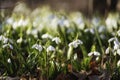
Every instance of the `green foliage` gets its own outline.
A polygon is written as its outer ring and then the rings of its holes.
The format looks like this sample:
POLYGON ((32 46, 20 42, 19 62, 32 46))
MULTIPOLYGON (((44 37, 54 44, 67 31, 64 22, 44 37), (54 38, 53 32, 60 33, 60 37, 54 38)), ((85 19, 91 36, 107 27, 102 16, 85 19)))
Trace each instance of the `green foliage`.
POLYGON ((68 64, 71 64, 76 71, 79 71, 84 70, 89 71, 90 69, 90 62, 93 60, 99 63, 99 65, 105 65, 105 67, 104 68, 100 66, 100 70, 105 69, 114 72, 110 74, 115 78, 115 74, 119 75, 120 72, 117 63, 120 57, 120 52, 117 51, 120 49, 120 33, 118 33, 120 24, 118 20, 116 16, 115 18, 116 20, 112 21, 110 16, 109 18, 108 16, 109 22, 104 19, 96 20, 94 22, 94 18, 97 19, 97 17, 95 17, 89 21, 80 13, 73 13, 69 14, 69 15, 65 13, 57 12, 52 11, 47 8, 47 10, 43 8, 39 13, 35 13, 38 15, 33 15, 34 11, 33 12, 30 17, 23 15, 25 14, 20 14, 13 12, 13 14, 9 17, 4 20, 3 19, 2 29, 0 32, 0 69, 1 75, 17 76, 28 75, 36 76, 38 74, 36 74, 39 68, 42 76, 46 76, 50 79, 53 80, 57 74, 58 73, 62 72, 67 73, 67 68, 68 64), (117 26, 110 24, 116 29, 109 29, 109 27, 105 22, 105 21, 109 23, 110 20, 112 23, 113 22, 118 25, 119 26, 117 26), (89 58, 88 53, 93 52, 94 52, 96 51, 100 52, 100 56, 96 56, 96 54, 92 55, 89 58), (108 46, 109 47, 114 51, 110 51, 110 54, 106 54, 105 50, 108 46), (108 43, 108 40, 112 37, 116 38, 112 41, 113 42, 108 43), (56 37, 60 39, 60 41, 56 40, 52 40, 56 37), (101 60, 96 60, 96 57, 100 59, 101 60), (104 58, 104 56, 108 56, 104 58), (113 54, 116 53, 116 55, 113 54), (111 63, 112 61, 113 65, 111 63), (117 41, 116 43, 114 42, 117 41), (113 48, 118 48, 116 49, 113 48))

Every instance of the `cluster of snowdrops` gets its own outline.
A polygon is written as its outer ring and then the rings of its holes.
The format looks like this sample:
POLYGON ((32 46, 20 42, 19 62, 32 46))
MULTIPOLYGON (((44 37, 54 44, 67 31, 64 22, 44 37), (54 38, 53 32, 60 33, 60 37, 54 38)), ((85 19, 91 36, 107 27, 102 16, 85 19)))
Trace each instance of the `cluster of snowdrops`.
POLYGON ((110 74, 112 76, 117 76, 120 72, 120 15, 117 13, 109 13, 107 17, 108 18, 102 18, 98 16, 94 16, 90 19, 87 18, 79 12, 70 13, 66 13, 61 11, 59 12, 53 11, 47 8, 41 8, 33 11, 26 15, 27 11, 26 13, 13 12, 10 16, 5 18, 1 25, 2 25, 0 32, 0 75, 3 76, 14 76, 31 75, 36 76, 38 72, 40 72, 42 76, 46 76, 50 79, 55 79, 56 75, 63 71, 65 73, 70 70, 68 70, 68 65, 71 65, 73 69, 80 72, 82 70, 88 71, 91 69, 90 66, 90 62, 94 61, 98 63, 97 67, 99 71, 107 70, 110 74))

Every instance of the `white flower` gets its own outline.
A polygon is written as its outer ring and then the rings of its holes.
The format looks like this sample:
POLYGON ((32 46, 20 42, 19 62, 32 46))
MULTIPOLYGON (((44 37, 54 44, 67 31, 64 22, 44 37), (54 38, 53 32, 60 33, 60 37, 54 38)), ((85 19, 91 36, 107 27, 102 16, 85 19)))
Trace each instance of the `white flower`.
POLYGON ((100 53, 96 51, 88 53, 88 56, 92 56, 92 55, 96 56, 100 56, 100 53))
POLYGON ((120 60, 117 62, 117 66, 120 67, 120 60))
POLYGON ((88 28, 84 30, 85 33, 89 32, 89 29, 88 28))
POLYGON ((4 39, 3 43, 7 43, 9 39, 8 38, 4 38, 4 39))
POLYGON ((61 41, 59 37, 56 37, 51 40, 56 42, 56 44, 59 44, 61 41))
POLYGON ((64 24, 67 28, 68 26, 69 28, 70 24, 69 20, 64 20, 64 24))
POLYGON ((95 32, 94 28, 90 28, 89 30, 88 28, 84 30, 85 33, 90 32, 91 34, 95 34, 95 32))
POLYGON ((36 29, 32 29, 30 34, 32 34, 36 39, 38 36, 37 33, 38 35, 38 30, 36 29))
POLYGON ((108 47, 105 52, 107 54, 111 53, 110 52, 110 47, 108 47))
POLYGON ((94 53, 95 52, 92 52, 88 53, 88 56, 92 56, 94 53))
POLYGON ((93 25, 97 26, 100 22, 100 18, 98 17, 94 17, 92 20, 93 25))
POLYGON ((44 39, 48 38, 52 39, 52 36, 48 34, 43 34, 42 37, 44 39))
POLYGON ((5 44, 4 43, 3 48, 10 47, 8 48, 13 49, 13 46, 10 44, 5 44))
POLYGON ((116 50, 115 52, 114 50, 113 55, 116 56, 117 54, 116 50))
POLYGON ((13 24, 13 29, 17 29, 18 27, 22 27, 27 26, 28 22, 28 20, 26 20, 20 19, 19 21, 15 21, 13 24))
POLYGON ((78 56, 76 55, 78 54, 74 54, 74 60, 76 60, 78 56))
POLYGON ((12 26, 14 28, 12 29, 17 29, 18 28, 18 24, 17 21, 15 21, 12 26))
POLYGON ((47 52, 54 51, 55 51, 55 48, 54 47, 50 45, 47 49, 47 52))
POLYGON ((89 30, 91 34, 95 34, 95 30, 92 28, 90 29, 89 30))
POLYGON ((95 34, 95 32, 94 28, 88 28, 84 30, 85 33, 90 32, 91 34, 95 34))
POLYGON ((120 49, 117 49, 117 54, 120 55, 120 49))
POLYGON ((2 43, 7 43, 9 39, 5 37, 2 35, 0 37, 0 41, 4 42, 2 43))
POLYGON ((105 28, 106 30, 105 26, 101 25, 98 29, 99 34, 100 33, 105 32, 105 28))
POLYGON ((2 34, 0 37, 0 41, 4 41, 4 37, 5 38, 2 34))
POLYGON ((38 44, 35 44, 31 47, 34 48, 40 52, 41 52, 43 48, 42 47, 42 46, 38 44))
POLYGON ((120 44, 118 40, 116 39, 114 42, 114 50, 116 50, 120 48, 120 44))
POLYGON ((114 17, 113 16, 111 13, 109 16, 108 14, 108 17, 105 22, 109 31, 112 31, 113 26, 115 28, 117 28, 117 19, 114 17))
POLYGON ((74 41, 68 44, 70 45, 67 46, 71 47, 72 45, 73 48, 77 48, 78 46, 79 45, 84 43, 80 40, 76 40, 74 41))
POLYGON ((95 57, 96 56, 100 56, 100 53, 95 51, 94 52, 95 57))
POLYGON ((99 57, 96 57, 96 61, 100 60, 99 59, 99 57))
POLYGON ((5 21, 9 24, 12 25, 14 21, 12 17, 10 18, 9 18, 5 21))
POLYGON ((118 32, 117 30, 117 34, 120 38, 120 29, 118 32))
POLYGON ((21 43, 22 41, 22 37, 18 39, 17 42, 17 43, 21 43))
POLYGON ((64 26, 69 27, 70 25, 70 24, 69 20, 62 18, 64 19, 60 19, 58 22, 58 23, 60 26, 64 26))
POLYGON ((115 40, 117 38, 112 37, 114 38, 110 38, 108 41, 109 43, 115 40))
POLYGON ((80 17, 75 20, 76 24, 80 24, 84 23, 83 19, 80 17))
POLYGON ((36 29, 31 29, 29 28, 26 32, 27 35, 31 35, 30 34, 34 36, 36 38, 38 38, 38 29, 34 28, 36 29))
POLYGON ((6 61, 9 63, 11 63, 11 59, 10 58, 6 61))

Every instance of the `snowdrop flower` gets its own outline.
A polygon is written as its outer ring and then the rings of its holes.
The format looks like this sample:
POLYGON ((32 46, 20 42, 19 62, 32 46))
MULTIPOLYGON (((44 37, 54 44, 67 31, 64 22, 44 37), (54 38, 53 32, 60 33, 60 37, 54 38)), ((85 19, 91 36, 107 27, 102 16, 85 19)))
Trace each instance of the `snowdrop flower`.
POLYGON ((95 30, 92 28, 90 29, 89 30, 91 34, 95 34, 95 30))
POLYGON ((6 23, 10 24, 11 25, 12 25, 14 21, 12 17, 10 19, 9 17, 6 21, 6 23))
POLYGON ((117 54, 117 52, 115 51, 113 51, 113 55, 116 56, 117 54))
POLYGON ((2 35, 0 37, 0 41, 4 42, 2 43, 7 43, 9 39, 5 37, 2 35))
POLYGON ((100 33, 105 32, 105 28, 106 30, 105 26, 101 25, 98 29, 99 34, 100 33))
POLYGON ((78 59, 77 58, 77 54, 74 54, 74 60, 78 59))
POLYGON ((22 37, 18 39, 17 42, 17 43, 21 43, 23 41, 22 37))
POLYGON ((89 29, 88 28, 84 30, 85 33, 89 32, 89 29))
POLYGON ((38 36, 37 33, 38 35, 38 30, 37 29, 33 29, 32 28, 31 33, 36 39, 38 36))
POLYGON ((9 39, 8 38, 4 38, 4 39, 3 43, 7 43, 9 39))
POLYGON ((56 17, 55 16, 52 20, 48 21, 47 20, 47 25, 49 21, 51 23, 49 23, 51 27, 51 28, 55 29, 56 28, 58 24, 58 20, 60 20, 56 17))
POLYGON ((0 37, 0 41, 4 41, 5 38, 2 34, 0 37))
POLYGON ((44 39, 48 38, 52 39, 52 36, 48 34, 43 34, 42 37, 44 39))
POLYGON ((109 43, 115 40, 117 38, 112 37, 114 38, 110 38, 108 41, 109 43))
POLYGON ((12 29, 17 29, 18 28, 18 24, 17 21, 15 21, 12 26, 14 28, 12 29))
POLYGON ((100 18, 96 17, 95 16, 92 20, 93 25, 98 26, 98 25, 100 22, 100 18))
POLYGON ((108 47, 105 52, 107 54, 111 53, 110 52, 110 47, 108 47))
POLYGON ((84 22, 82 18, 80 17, 76 19, 75 22, 77 24, 82 24, 83 23, 84 25, 84 22))
POLYGON ((9 63, 11 63, 11 59, 10 58, 6 61, 9 63))
POLYGON ((96 57, 96 61, 100 60, 99 59, 99 57, 96 57))
POLYGON ((26 34, 29 35, 31 34, 32 35, 36 38, 38 37, 37 33, 38 35, 38 31, 35 27, 35 29, 29 29, 31 28, 27 29, 26 34))
POLYGON ((114 50, 116 50, 120 48, 120 44, 118 40, 116 39, 114 42, 114 50))
POLYGON ((28 20, 26 20, 20 19, 20 20, 13 23, 13 29, 17 29, 19 27, 27 26, 28 22, 28 20))
POLYGON ((95 51, 94 52, 95 57, 96 56, 100 56, 100 53, 95 51))
POLYGON ((117 53, 120 57, 120 49, 119 50, 118 48, 117 53))
POLYGON ((67 28, 68 26, 69 28, 70 24, 69 20, 64 20, 64 24, 67 28))
POLYGON ((47 52, 54 51, 55 51, 55 48, 54 47, 50 45, 47 49, 47 52))
POLYGON ((56 37, 52 39, 53 42, 54 40, 56 44, 59 44, 61 41, 59 37, 56 37))
POLYGON ((109 31, 112 31, 113 26, 115 28, 117 28, 117 19, 114 17, 113 16, 111 13, 109 16, 108 14, 108 17, 105 22, 109 31))
POLYGON ((120 67, 120 60, 117 62, 117 66, 120 67))
POLYGON ((27 23, 25 20, 21 19, 17 22, 17 26, 26 26, 26 22, 27 23))
POLYGON ((78 46, 79 45, 84 43, 80 40, 76 40, 74 41, 68 44, 70 45, 67 46, 71 47, 72 45, 73 48, 77 48, 78 46))
POLYGON ((94 53, 95 52, 92 52, 88 53, 88 56, 92 56, 94 53))
POLYGON ((31 47, 34 48, 40 52, 41 52, 43 48, 42 47, 42 46, 38 44, 35 44, 31 47))
POLYGON ((120 29, 118 32, 117 30, 117 34, 120 38, 120 29))
POLYGON ((84 30, 85 33, 90 32, 91 34, 95 34, 95 29, 93 28, 88 28, 84 30))
POLYGON ((13 49, 13 46, 10 44, 5 44, 4 43, 3 48, 10 47, 8 48, 13 49))
POLYGON ((58 21, 58 23, 60 26, 64 26, 69 27, 70 25, 70 23, 68 19, 64 19, 64 17, 58 21))
POLYGON ((92 56, 92 55, 96 56, 100 56, 100 53, 95 51, 93 52, 88 53, 88 56, 92 56))

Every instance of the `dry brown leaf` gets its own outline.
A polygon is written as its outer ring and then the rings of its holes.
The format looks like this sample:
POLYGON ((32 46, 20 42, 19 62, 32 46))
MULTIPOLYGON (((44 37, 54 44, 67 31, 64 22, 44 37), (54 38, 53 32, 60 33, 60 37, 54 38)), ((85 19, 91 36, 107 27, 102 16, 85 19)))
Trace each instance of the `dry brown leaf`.
POLYGON ((72 65, 70 64, 68 64, 68 72, 72 72, 72 65))

